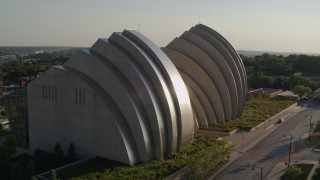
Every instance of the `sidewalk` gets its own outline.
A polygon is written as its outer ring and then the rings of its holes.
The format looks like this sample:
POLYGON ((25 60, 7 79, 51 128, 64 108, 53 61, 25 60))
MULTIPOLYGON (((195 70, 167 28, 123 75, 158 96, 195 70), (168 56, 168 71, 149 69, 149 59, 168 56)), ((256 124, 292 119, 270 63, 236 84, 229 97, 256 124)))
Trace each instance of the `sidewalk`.
MULTIPOLYGON (((266 175, 266 180, 280 180, 281 176, 283 175, 287 168, 287 164, 286 166, 283 162, 279 162, 281 163, 276 164, 267 176, 266 175)), ((315 165, 312 170, 310 174, 313 174, 317 166, 316 166, 318 163, 318 161, 303 160, 299 160, 292 163, 292 165, 297 164, 305 163, 306 164, 313 164, 315 165)), ((308 133, 304 133, 301 138, 300 140, 303 139, 303 140, 307 138, 308 137, 308 133)), ((310 178, 309 176, 308 180, 310 179, 311 180, 311 176, 309 174, 310 178)))
MULTIPOLYGON (((249 149, 251 148, 274 130, 280 126, 282 124, 277 124, 278 119, 283 117, 285 121, 286 121, 297 114, 305 109, 304 107, 294 106, 265 121, 261 126, 261 123, 258 127, 251 131, 238 130, 237 132, 230 136, 222 137, 220 138, 231 142, 234 146, 234 150, 232 153, 228 162, 211 176, 209 179, 213 179, 217 175, 230 164, 244 153, 249 149)), ((283 174, 281 173, 280 177, 283 174)))
MULTIPOLYGON (((273 167, 273 168, 270 172, 265 179, 268 180, 280 180, 281 176, 283 175, 287 168, 287 166, 283 163, 278 163, 277 165, 273 167)), ((312 164, 314 165, 307 179, 307 180, 311 180, 313 178, 311 178, 315 171, 317 167, 318 161, 306 160, 300 160, 291 165, 300 164, 312 164)))

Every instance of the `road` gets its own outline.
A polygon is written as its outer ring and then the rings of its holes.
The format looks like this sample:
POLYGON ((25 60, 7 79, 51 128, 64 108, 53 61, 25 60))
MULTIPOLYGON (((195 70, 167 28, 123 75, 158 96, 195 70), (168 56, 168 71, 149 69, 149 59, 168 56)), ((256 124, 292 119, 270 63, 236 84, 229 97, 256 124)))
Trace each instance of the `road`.
POLYGON ((311 101, 306 101, 298 104, 300 105, 296 108, 304 108, 301 112, 279 125, 276 124, 275 130, 255 145, 250 149, 243 153, 234 161, 222 171, 213 178, 215 180, 235 180, 233 179, 251 180, 260 179, 261 168, 263 171, 263 179, 272 179, 273 175, 271 171, 276 164, 282 163, 284 167, 286 162, 288 162, 289 149, 290 143, 290 134, 293 138, 292 141, 291 164, 299 160, 318 160, 320 156, 320 153, 309 150, 309 148, 305 146, 303 142, 308 136, 309 128, 310 124, 309 120, 311 115, 312 123, 316 123, 320 118, 320 105, 316 104, 311 101), (259 168, 252 169, 253 164, 259 168), (284 134, 286 134, 286 138, 284 138, 284 134))

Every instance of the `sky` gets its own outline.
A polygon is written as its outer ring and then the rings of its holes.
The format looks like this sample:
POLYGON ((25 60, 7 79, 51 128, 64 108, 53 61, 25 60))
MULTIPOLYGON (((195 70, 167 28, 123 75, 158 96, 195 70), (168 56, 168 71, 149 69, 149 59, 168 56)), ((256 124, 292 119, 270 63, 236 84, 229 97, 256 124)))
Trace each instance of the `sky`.
POLYGON ((208 26, 222 34, 237 50, 249 50, 306 53, 320 53, 320 0, 314 0, 160 0, 156 1, 152 0, 0 0, 0 46, 79 46, 90 47, 100 37, 108 37, 114 32, 120 32, 126 29, 134 29, 139 31, 160 47, 166 46, 171 41, 196 24, 201 23, 208 26))

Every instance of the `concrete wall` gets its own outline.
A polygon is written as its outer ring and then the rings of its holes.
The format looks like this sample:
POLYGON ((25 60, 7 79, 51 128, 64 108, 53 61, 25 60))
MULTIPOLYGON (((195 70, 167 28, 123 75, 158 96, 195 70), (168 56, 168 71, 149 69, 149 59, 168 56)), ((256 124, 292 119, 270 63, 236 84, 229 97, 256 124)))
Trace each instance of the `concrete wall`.
POLYGON ((77 150, 77 156, 82 157, 94 156, 98 155, 112 159, 117 159, 122 162, 130 163, 126 147, 115 122, 114 116, 112 117, 109 109, 92 89, 84 82, 70 73, 60 68, 54 67, 49 70, 30 85, 28 91, 29 124, 30 148, 33 152, 36 148, 40 148, 50 152, 54 152, 54 145, 59 142, 66 154, 69 144, 73 142, 77 150), (82 98, 84 102, 79 102, 80 99, 76 100, 76 95, 75 90, 86 92, 82 98), (49 94, 49 87, 57 90, 51 89, 49 94))

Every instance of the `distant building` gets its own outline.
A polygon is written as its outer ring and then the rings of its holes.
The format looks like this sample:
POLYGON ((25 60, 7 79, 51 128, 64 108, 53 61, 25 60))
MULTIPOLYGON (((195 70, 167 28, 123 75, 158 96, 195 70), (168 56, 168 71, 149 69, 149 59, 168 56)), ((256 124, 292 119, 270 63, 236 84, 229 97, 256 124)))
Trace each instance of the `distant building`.
POLYGON ((10 124, 8 120, 4 119, 0 119, 0 129, 6 130, 10 130, 10 124))
POLYGON ((260 89, 256 89, 248 92, 248 95, 252 95, 251 94, 255 97, 259 96, 271 98, 275 97, 275 96, 283 91, 282 89, 278 89, 266 88, 258 88, 260 89))
POLYGON ((41 54, 45 52, 44 50, 40 50, 35 52, 37 54, 41 54))
POLYGON ((285 99, 293 100, 296 101, 300 99, 299 95, 294 93, 291 91, 284 91, 280 89, 264 88, 258 88, 260 89, 253 90, 248 92, 248 96, 258 97, 259 96, 265 98, 270 98, 279 97, 285 99))
POLYGON ((21 88, 19 87, 21 86, 14 84, 10 84, 12 85, 3 86, 4 88, 4 92, 6 93, 10 93, 15 91, 21 88))
POLYGON ((300 96, 299 95, 294 93, 291 91, 284 91, 282 92, 277 94, 276 96, 279 97, 290 100, 298 101, 300 98, 300 96))
POLYGON ((320 88, 316 90, 315 89, 313 96, 313 100, 316 101, 320 101, 320 88))
POLYGON ((298 72, 294 73, 294 76, 301 76, 303 74, 301 72, 298 72))

